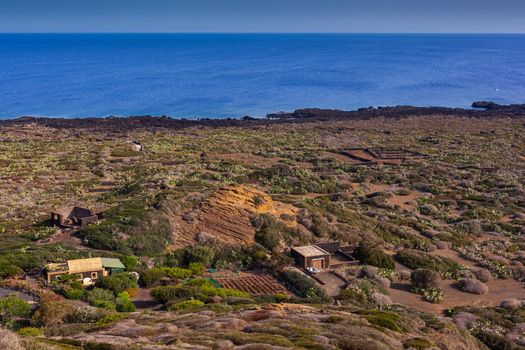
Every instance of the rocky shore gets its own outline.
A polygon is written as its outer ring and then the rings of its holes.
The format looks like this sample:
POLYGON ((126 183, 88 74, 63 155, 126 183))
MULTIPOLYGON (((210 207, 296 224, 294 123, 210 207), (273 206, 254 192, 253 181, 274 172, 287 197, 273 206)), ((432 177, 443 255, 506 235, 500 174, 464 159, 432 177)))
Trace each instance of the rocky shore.
POLYGON ((278 123, 303 123, 307 121, 340 120, 348 119, 355 120, 362 120, 376 118, 407 118, 417 116, 453 116, 473 118, 517 118, 525 116, 525 104, 500 105, 493 102, 481 101, 472 103, 473 109, 434 107, 397 106, 389 107, 371 107, 350 111, 331 109, 307 108, 297 110, 293 112, 282 112, 269 114, 264 118, 255 118, 248 116, 237 119, 230 118, 224 119, 177 119, 166 116, 153 116, 149 115, 139 116, 95 118, 47 118, 27 116, 8 120, 0 120, 0 126, 11 126, 33 124, 56 128, 86 128, 96 130, 104 130, 115 129, 124 131, 142 128, 158 128, 177 129, 195 126, 211 127, 248 126, 268 125, 278 123))

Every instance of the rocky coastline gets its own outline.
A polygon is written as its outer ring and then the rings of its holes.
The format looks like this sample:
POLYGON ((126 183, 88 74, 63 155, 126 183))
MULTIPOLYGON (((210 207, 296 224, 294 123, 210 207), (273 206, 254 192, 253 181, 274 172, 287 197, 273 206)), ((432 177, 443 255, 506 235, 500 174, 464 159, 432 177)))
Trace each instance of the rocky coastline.
POLYGON ((33 124, 55 128, 85 128, 93 130, 101 130, 116 129, 125 131, 143 128, 157 128, 178 129, 196 126, 209 127, 245 127, 265 125, 280 123, 299 123, 332 120, 362 120, 376 118, 407 118, 417 116, 452 116, 472 118, 518 118, 525 117, 525 104, 501 105, 493 102, 479 101, 472 104, 472 109, 440 107, 395 106, 362 108, 351 111, 332 109, 308 108, 298 109, 292 112, 283 112, 267 114, 266 118, 255 118, 248 116, 240 118, 212 119, 207 118, 197 119, 173 118, 166 116, 153 116, 149 115, 118 117, 113 116, 100 118, 89 117, 85 118, 50 118, 26 116, 14 119, 0 120, 0 126, 11 126, 33 124))

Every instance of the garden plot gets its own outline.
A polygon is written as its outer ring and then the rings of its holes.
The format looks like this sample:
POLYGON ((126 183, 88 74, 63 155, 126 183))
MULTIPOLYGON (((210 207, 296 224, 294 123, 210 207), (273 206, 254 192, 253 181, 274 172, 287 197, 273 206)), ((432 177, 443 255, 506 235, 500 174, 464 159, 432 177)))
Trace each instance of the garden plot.
POLYGON ((250 275, 246 276, 229 278, 217 278, 216 281, 224 288, 239 290, 255 295, 263 295, 283 293, 289 294, 288 293, 287 289, 274 278, 269 275, 250 275))
POLYGON ((424 155, 403 149, 390 149, 368 148, 354 148, 338 151, 337 158, 351 164, 358 165, 372 165, 377 164, 400 165, 409 159, 422 158, 424 155))

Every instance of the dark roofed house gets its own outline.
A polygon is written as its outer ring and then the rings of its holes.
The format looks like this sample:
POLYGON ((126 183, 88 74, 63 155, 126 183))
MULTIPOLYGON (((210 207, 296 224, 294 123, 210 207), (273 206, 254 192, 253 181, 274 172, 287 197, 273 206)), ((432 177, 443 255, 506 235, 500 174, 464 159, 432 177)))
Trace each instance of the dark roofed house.
POLYGON ((63 207, 51 212, 51 223, 56 226, 63 227, 69 227, 78 226, 82 227, 88 224, 96 221, 100 219, 102 215, 102 212, 97 213, 90 209, 85 208, 76 206, 70 206, 66 207, 63 207))

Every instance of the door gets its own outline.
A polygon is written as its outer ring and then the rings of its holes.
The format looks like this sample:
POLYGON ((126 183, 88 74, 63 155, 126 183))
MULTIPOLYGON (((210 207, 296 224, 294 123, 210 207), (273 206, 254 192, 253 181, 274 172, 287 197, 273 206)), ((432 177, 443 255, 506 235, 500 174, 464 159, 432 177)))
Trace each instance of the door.
POLYGON ((320 258, 322 259, 312 259, 311 264, 311 266, 319 270, 324 268, 324 259, 320 258))

